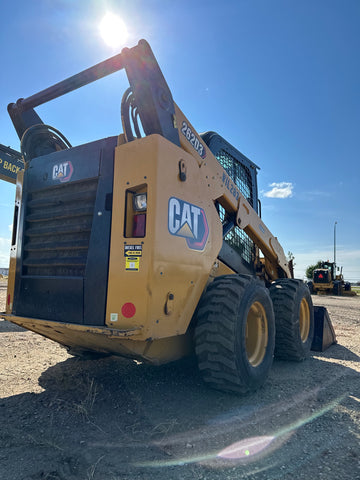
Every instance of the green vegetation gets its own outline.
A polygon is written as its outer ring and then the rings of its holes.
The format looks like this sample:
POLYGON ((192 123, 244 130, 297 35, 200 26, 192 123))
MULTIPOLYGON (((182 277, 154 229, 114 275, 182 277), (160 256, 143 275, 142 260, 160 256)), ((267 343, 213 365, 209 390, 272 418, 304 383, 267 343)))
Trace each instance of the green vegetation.
POLYGON ((312 279, 313 277, 313 273, 315 269, 320 268, 321 268, 321 264, 324 262, 321 260, 319 260, 315 265, 311 265, 307 267, 305 274, 307 279, 312 279))

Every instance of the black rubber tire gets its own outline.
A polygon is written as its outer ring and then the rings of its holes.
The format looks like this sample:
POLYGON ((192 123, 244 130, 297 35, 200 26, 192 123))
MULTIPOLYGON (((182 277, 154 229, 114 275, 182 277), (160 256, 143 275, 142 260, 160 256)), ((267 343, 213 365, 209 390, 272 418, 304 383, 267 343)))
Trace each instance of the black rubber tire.
POLYGON ((243 394, 258 389, 265 381, 272 364, 275 342, 275 324, 272 304, 267 288, 255 277, 244 275, 227 275, 215 278, 208 287, 200 302, 196 315, 195 340, 195 348, 199 369, 205 382, 215 389, 243 394), (267 342, 262 348, 264 355, 255 366, 249 362, 246 346, 246 330, 249 311, 255 305, 263 309, 266 320, 260 323, 265 332, 267 322, 267 338, 265 333, 263 337, 267 342))
POLYGON ((333 295, 337 296, 341 296, 341 282, 339 281, 334 281, 333 286, 333 295))
POLYGON ((279 279, 272 283, 269 289, 273 305, 275 316, 276 333, 275 342, 275 357, 280 359, 296 361, 301 361, 309 357, 314 333, 314 314, 312 301, 310 291, 306 284, 300 280, 292 279, 279 279), (309 310, 308 327, 308 331, 301 339, 300 322, 300 314, 302 302, 307 305, 309 310))
POLYGON ((310 294, 314 294, 314 290, 313 281, 308 281, 307 283, 308 289, 309 287, 310 294))

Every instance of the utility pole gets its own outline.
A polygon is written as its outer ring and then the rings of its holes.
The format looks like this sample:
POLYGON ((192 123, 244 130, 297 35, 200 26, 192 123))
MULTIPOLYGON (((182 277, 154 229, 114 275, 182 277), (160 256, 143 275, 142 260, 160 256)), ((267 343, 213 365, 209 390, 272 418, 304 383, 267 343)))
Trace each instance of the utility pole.
POLYGON ((337 221, 335 221, 334 226, 334 266, 336 270, 336 229, 337 221))

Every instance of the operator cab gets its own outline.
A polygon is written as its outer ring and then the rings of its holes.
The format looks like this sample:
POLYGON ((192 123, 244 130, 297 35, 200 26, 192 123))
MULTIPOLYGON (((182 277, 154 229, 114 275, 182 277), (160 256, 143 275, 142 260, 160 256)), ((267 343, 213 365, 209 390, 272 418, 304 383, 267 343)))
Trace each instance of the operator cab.
MULTIPOLYGON (((260 203, 258 198, 257 179, 257 171, 259 167, 234 147, 221 136, 215 132, 211 131, 200 135, 213 154, 243 195, 258 214, 260 209, 260 203)), ((255 269, 254 265, 256 255, 254 242, 250 238, 244 231, 234 224, 234 219, 230 219, 222 206, 217 204, 219 215, 222 222, 225 235, 222 249, 219 254, 219 259, 238 273, 249 274, 255 274, 255 269)))

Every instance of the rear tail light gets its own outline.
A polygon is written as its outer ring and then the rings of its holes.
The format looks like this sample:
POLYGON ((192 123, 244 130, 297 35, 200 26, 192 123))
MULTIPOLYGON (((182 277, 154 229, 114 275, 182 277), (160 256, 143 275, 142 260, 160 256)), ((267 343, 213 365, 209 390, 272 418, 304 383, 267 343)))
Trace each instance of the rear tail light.
POLYGON ((148 203, 147 190, 147 184, 143 184, 132 187, 126 190, 124 233, 125 238, 143 238, 146 234, 146 220, 148 203))
POLYGON ((133 220, 133 226, 132 237, 145 237, 146 227, 146 214, 144 213, 145 214, 140 214, 134 215, 133 220))

